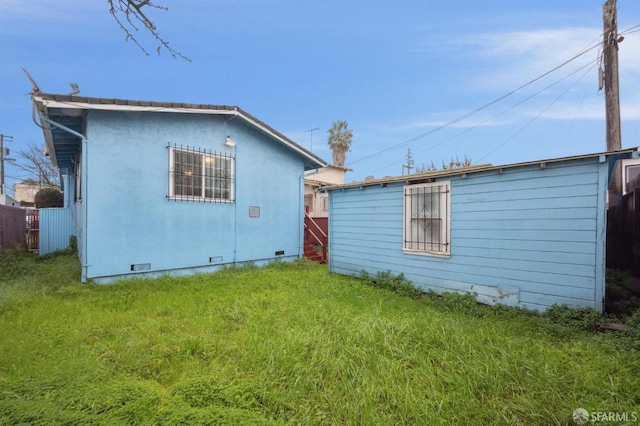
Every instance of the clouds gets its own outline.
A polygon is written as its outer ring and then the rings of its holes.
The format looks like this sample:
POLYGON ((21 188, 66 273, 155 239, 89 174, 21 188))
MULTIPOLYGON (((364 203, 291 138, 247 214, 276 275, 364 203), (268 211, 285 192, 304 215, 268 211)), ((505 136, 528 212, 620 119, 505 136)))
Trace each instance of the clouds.
MULTIPOLYGON (((474 114, 468 119, 452 124, 457 127, 497 126, 536 116, 546 107, 553 104, 549 114, 543 114, 543 118, 558 120, 601 120, 603 115, 603 94, 598 92, 598 66, 600 62, 601 45, 600 28, 571 27, 559 29, 536 29, 516 31, 467 34, 446 41, 455 55, 471 64, 466 74, 458 74, 459 84, 469 91, 468 98, 482 96, 487 104, 504 96, 505 98, 480 115, 474 114)), ((625 93, 624 119, 639 119, 635 105, 639 105, 640 81, 636 76, 640 69, 640 33, 630 33, 620 46, 620 69, 621 93, 625 93)), ((414 119, 402 126, 407 130, 414 129, 436 127, 462 116, 480 105, 469 104, 469 111, 455 110, 432 112, 426 118, 414 119)))
MULTIPOLYGON (((575 71, 575 75, 567 79, 567 83, 547 92, 548 96, 553 96, 578 79, 582 78, 597 88, 597 68, 600 63, 601 47, 601 28, 572 27, 561 29, 542 29, 501 33, 476 34, 458 40, 458 44, 466 47, 465 52, 487 67, 478 67, 479 72, 467 81, 466 86, 471 90, 482 92, 491 92, 508 88, 516 88, 529 81, 537 78, 568 61, 566 65, 545 77, 527 90, 534 91, 556 82, 575 71), (586 78, 581 77, 583 68, 590 70, 586 78)), ((621 85, 621 92, 638 93, 640 88, 640 80, 636 77, 640 69, 640 33, 630 33, 620 45, 619 56, 619 70, 621 85)), ((591 97, 597 95, 595 90, 591 90, 591 97)), ((640 100, 634 96, 632 102, 640 100)))
MULTIPOLYGON (((429 43, 413 53, 437 60, 442 80, 434 85, 434 91, 420 110, 402 120, 395 120, 395 125, 380 126, 379 139, 390 139, 383 135, 395 135, 396 143, 404 141, 393 153, 396 162, 388 163, 395 167, 410 146, 417 158, 445 159, 457 153, 468 154, 474 159, 499 163, 536 158, 570 155, 604 149, 604 93, 598 91, 598 70, 602 30, 598 27, 571 26, 560 28, 541 27, 514 31, 471 32, 432 38, 429 43)), ((640 59, 640 33, 630 33, 620 45, 620 86, 623 127, 630 136, 640 121, 640 80, 637 76, 640 59)))
POLYGON ((492 91, 499 87, 503 90, 507 87, 515 88, 542 75, 567 61, 573 60, 553 77, 565 74, 588 63, 597 61, 598 57, 600 29, 579 27, 560 29, 539 29, 498 33, 473 34, 456 41, 463 47, 462 51, 478 64, 479 73, 469 80, 467 86, 470 90, 485 91, 492 91))

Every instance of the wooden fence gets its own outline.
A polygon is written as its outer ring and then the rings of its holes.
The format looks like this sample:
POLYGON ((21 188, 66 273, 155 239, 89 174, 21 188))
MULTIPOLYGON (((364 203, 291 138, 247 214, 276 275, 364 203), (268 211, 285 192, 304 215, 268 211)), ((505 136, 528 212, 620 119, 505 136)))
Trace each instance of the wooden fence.
POLYGON ((5 248, 10 248, 16 245, 25 245, 26 225, 25 211, 23 209, 0 205, 0 247, 5 248))
POLYGON ((607 267, 626 270, 631 272, 636 276, 640 276, 640 188, 635 188, 622 197, 622 202, 617 206, 610 207, 608 211, 607 242, 607 267))

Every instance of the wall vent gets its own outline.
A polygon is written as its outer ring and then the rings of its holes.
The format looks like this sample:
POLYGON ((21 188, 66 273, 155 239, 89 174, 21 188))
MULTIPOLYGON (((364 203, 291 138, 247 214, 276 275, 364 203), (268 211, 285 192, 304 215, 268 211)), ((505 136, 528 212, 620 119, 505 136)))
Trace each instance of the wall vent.
POLYGON ((131 264, 131 271, 139 271, 150 270, 151 268, 151 264, 149 263, 143 263, 139 264, 131 264))
POLYGON ((223 261, 223 256, 212 256, 214 257, 209 257, 209 263, 222 263, 223 261))
POLYGON ((281 256, 285 254, 285 251, 283 250, 279 250, 281 251, 276 251, 275 254, 275 256, 281 256))
POLYGON ((260 206, 249 206, 249 217, 252 218, 260 218, 261 213, 260 210, 260 206))

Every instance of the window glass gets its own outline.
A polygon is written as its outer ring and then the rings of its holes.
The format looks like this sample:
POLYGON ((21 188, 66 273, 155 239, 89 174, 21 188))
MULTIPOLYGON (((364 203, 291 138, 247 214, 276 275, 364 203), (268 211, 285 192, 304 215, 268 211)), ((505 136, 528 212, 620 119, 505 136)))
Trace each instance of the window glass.
POLYGON ((404 250, 419 251, 419 252, 448 254, 450 250, 449 222, 450 188, 449 182, 441 183, 410 185, 405 188, 404 250))
POLYGON ((170 186, 170 197, 174 199, 190 200, 233 201, 234 165, 234 158, 229 156, 175 148, 171 148, 170 186))

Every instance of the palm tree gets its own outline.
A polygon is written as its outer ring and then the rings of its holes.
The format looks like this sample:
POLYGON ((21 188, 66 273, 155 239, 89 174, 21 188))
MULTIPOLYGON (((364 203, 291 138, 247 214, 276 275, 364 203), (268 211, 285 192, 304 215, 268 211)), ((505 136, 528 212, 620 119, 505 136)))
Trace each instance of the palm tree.
POLYGON ((350 151, 351 140, 353 135, 352 131, 348 127, 348 122, 339 120, 333 123, 331 128, 328 131, 328 146, 331 148, 333 156, 333 163, 337 166, 344 166, 346 152, 350 151))

